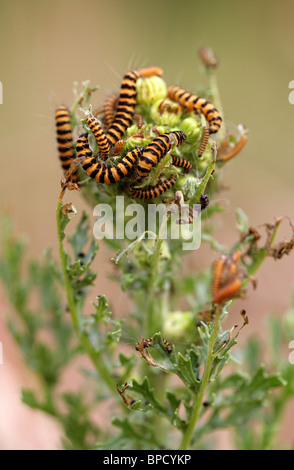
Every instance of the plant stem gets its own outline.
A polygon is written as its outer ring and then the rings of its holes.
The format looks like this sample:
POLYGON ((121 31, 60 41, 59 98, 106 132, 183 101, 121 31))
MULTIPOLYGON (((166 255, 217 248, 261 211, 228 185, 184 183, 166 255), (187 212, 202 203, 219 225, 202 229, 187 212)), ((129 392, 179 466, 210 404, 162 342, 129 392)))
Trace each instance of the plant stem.
POLYGON ((208 351, 205 366, 204 372, 202 378, 201 385, 198 394, 195 396, 194 403, 190 419, 187 427, 183 435, 182 441, 179 450, 187 450, 190 444, 196 424, 198 420, 200 411, 202 404, 205 391, 209 383, 211 370, 213 364, 214 356, 213 352, 214 346, 216 340, 219 327, 219 319, 221 311, 219 308, 216 312, 214 321, 213 326, 213 330, 209 342, 208 347, 208 351))
POLYGON ((163 317, 161 309, 161 302, 157 296, 158 270, 159 266, 160 252, 164 238, 164 234, 170 214, 166 211, 165 211, 156 241, 153 255, 151 265, 151 270, 149 290, 149 295, 148 310, 145 319, 146 319, 144 331, 149 335, 151 335, 155 332, 160 332, 162 325, 162 319, 163 317))
POLYGON ((199 203, 199 200, 201 196, 205 191, 206 186, 213 172, 215 165, 216 161, 216 157, 214 154, 214 159, 210 162, 208 166, 205 174, 200 184, 197 189, 195 194, 190 200, 189 204, 191 205, 199 203))
POLYGON ((62 245, 62 233, 60 213, 63 204, 58 200, 57 211, 57 222, 58 242, 61 266, 66 295, 69 309, 74 329, 77 336, 83 348, 91 360, 101 378, 115 397, 119 397, 116 391, 116 384, 111 375, 105 363, 102 359, 100 353, 95 350, 82 326, 81 316, 80 316, 75 303, 73 290, 69 278, 67 268, 67 257, 62 245))

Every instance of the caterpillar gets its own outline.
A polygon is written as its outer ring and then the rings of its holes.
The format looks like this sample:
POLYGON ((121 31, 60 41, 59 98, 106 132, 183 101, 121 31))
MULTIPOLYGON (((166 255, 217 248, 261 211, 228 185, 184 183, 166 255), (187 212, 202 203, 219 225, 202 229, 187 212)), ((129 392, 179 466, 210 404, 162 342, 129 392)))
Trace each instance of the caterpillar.
POLYGON ((213 268, 212 291, 213 303, 219 303, 226 299, 231 297, 241 288, 242 284, 242 279, 243 274, 241 270, 237 268, 237 263, 241 257, 241 251, 237 249, 231 255, 227 256, 224 255, 215 261, 213 268))
POLYGON ((203 135, 202 140, 200 146, 198 150, 198 157, 200 157, 202 156, 204 152, 208 142, 209 136, 210 131, 208 126, 204 126, 206 127, 203 127, 203 135))
POLYGON ((217 162, 225 162, 231 159, 239 153, 247 142, 247 136, 245 133, 236 144, 229 152, 225 154, 220 156, 217 160, 217 162))
POLYGON ((212 289, 212 293, 213 297, 215 297, 219 289, 224 266, 225 264, 226 258, 225 254, 218 259, 214 262, 213 271, 212 289))
POLYGON ((139 77, 146 78, 152 75, 162 75, 162 70, 157 67, 149 67, 138 70, 133 70, 127 73, 122 80, 121 87, 115 118, 108 130, 106 136, 110 144, 113 145, 122 137, 126 130, 131 124, 136 103, 136 83, 139 77))
POLYGON ((137 168, 136 170, 137 174, 140 178, 144 178, 148 176, 152 168, 157 165, 160 159, 170 151, 174 142, 176 146, 181 144, 186 138, 186 134, 181 131, 175 131, 168 133, 162 134, 155 138, 143 151, 142 155, 139 159, 137 168))
POLYGON ((135 114, 134 117, 134 119, 138 128, 140 129, 142 128, 144 123, 143 118, 141 115, 137 114, 135 114))
POLYGON ((173 156, 172 157, 172 165, 183 168, 187 174, 188 173, 190 172, 192 168, 192 164, 186 159, 185 158, 181 158, 173 156))
POLYGON ((134 197, 142 199, 151 199, 155 198, 159 196, 172 187, 176 182, 176 177, 172 176, 170 178, 164 181, 159 181, 156 185, 143 188, 136 188, 132 184, 129 189, 130 192, 134 197))
POLYGON ((242 280, 239 278, 235 278, 237 279, 234 279, 223 287, 219 289, 217 293, 214 296, 212 301, 214 304, 219 303, 228 298, 232 298, 240 289, 242 285, 242 280))
POLYGON ((201 47, 198 52, 201 59, 206 67, 216 68, 218 65, 218 61, 213 52, 209 47, 201 47))
POLYGON ((125 141, 123 140, 119 140, 115 145, 112 151, 112 155, 115 156, 119 156, 121 154, 125 141))
MULTIPOLYGON (((172 352, 172 348, 170 344, 166 339, 162 338, 162 341, 166 348, 167 353, 171 354, 170 353, 172 352)), ((152 341, 153 343, 153 338, 151 337, 147 339, 144 339, 143 342, 143 348, 148 348, 149 345, 152 341)), ((138 350, 138 349, 137 345, 135 349, 138 350)))
MULTIPOLYGON (((69 109, 65 106, 59 106, 56 111, 55 115, 57 135, 59 158, 61 162, 61 165, 64 171, 69 170, 71 164, 75 159, 75 153, 73 143, 69 109)), ((78 175, 76 171, 75 173, 71 175, 71 180, 75 183, 78 179, 78 175)))
POLYGON ((222 120, 220 114, 213 104, 205 99, 192 94, 176 86, 169 86, 167 94, 169 99, 173 101, 178 102, 184 109, 188 111, 199 112, 203 113, 209 125, 209 135, 217 132, 221 126, 222 120))
POLYGON ((113 94, 105 98, 103 107, 104 117, 104 121, 107 128, 108 128, 112 125, 115 118, 115 111, 118 100, 118 96, 114 94, 113 94))
POLYGON ((76 148, 78 156, 83 158, 84 161, 81 164, 83 168, 90 177, 101 183, 110 184, 116 183, 129 173, 132 168, 141 154, 143 148, 138 148, 127 153, 117 165, 108 165, 104 162, 97 162, 96 158, 93 156, 88 143, 88 134, 86 133, 80 136, 76 144, 76 148))
POLYGON ((163 70, 159 67, 155 66, 152 66, 148 67, 139 69, 139 73, 141 77, 146 78, 156 75, 161 77, 163 74, 163 70))
POLYGON ((87 123, 91 130, 94 136, 99 147, 99 151, 101 159, 106 160, 109 156, 110 151, 110 147, 109 142, 98 120, 98 119, 93 116, 88 115, 86 119, 87 123))

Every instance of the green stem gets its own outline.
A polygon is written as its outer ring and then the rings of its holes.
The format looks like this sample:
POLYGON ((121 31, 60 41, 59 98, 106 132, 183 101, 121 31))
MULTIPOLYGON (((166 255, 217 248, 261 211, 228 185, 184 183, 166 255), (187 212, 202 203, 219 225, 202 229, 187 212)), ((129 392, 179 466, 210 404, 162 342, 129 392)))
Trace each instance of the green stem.
POLYGON ((216 161, 216 157, 214 155, 214 159, 210 162, 208 166, 204 177, 203 177, 201 182, 197 189, 195 194, 190 200, 189 204, 191 205, 199 203, 199 200, 201 196, 205 191, 206 186, 213 172, 215 165, 216 161))
POLYGON ((148 310, 145 319, 146 319, 144 331, 149 335, 151 335, 155 332, 161 332, 163 315, 161 309, 162 306, 157 294, 158 275, 159 267, 160 252, 164 238, 164 234, 170 214, 166 211, 164 214, 159 231, 155 244, 154 252, 152 258, 150 279, 149 290, 149 295, 148 310))
POLYGON ((109 371, 105 363, 102 359, 100 353, 95 350, 82 326, 82 317, 80 316, 76 306, 74 295, 68 274, 67 265, 67 257, 63 248, 62 237, 62 233, 60 212, 62 208, 62 203, 58 200, 57 211, 57 220, 58 242, 61 266, 68 306, 75 332, 83 348, 91 360, 101 378, 115 397, 119 397, 116 390, 116 384, 109 372, 109 371))
POLYGON ((216 340, 219 327, 219 319, 221 311, 222 310, 218 309, 215 315, 213 330, 209 341, 207 357, 204 371, 203 376, 201 381, 201 385, 198 393, 195 397, 192 411, 190 419, 187 427, 183 435, 182 441, 180 446, 180 450, 188 450, 193 434, 196 424, 198 420, 200 411, 203 401, 205 391, 210 380, 210 376, 214 358, 215 357, 213 353, 214 345, 216 340))

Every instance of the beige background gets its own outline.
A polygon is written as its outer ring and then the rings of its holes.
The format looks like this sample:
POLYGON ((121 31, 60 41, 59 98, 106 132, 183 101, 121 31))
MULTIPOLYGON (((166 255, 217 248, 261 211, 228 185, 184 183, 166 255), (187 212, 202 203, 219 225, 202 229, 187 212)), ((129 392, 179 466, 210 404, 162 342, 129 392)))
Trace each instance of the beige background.
MULTIPOLYGON (((211 46, 220 60, 218 78, 226 120, 231 128, 242 122, 249 130, 249 141, 242 154, 224 169, 224 182, 230 189, 222 195, 222 202, 227 209, 226 214, 215 217, 219 228, 219 241, 230 245, 235 239, 235 209, 240 206, 248 215, 252 226, 273 221, 273 217, 286 214, 293 217, 293 179, 294 169, 293 146, 294 108, 288 101, 289 81, 294 80, 293 29, 294 4, 289 0, 278 2, 265 0, 240 2, 212 0, 208 2, 161 0, 56 1, 1 0, 0 33, 0 79, 3 85, 3 103, 0 107, 1 125, 1 168, 0 179, 1 207, 13 214, 17 233, 25 235, 28 241, 30 255, 40 259, 46 246, 51 245, 56 255, 55 207, 59 189, 60 168, 57 158, 54 122, 54 110, 60 104, 72 105, 72 82, 89 79, 100 87, 96 94, 97 104, 101 103, 106 93, 118 90, 121 78, 126 71, 136 67, 158 65, 164 69, 167 83, 178 84, 192 92, 208 83, 197 55, 198 48, 203 45, 211 46)), ((39 413, 30 411, 19 400, 20 386, 32 386, 34 378, 26 368, 3 322, 3 314, 9 310, 1 292, 1 323, 0 338, 4 352, 4 364, 0 366, 0 449, 41 449, 56 448, 59 444, 59 431, 54 422, 39 413)), ((237 321, 239 308, 246 307, 251 320, 240 341, 253 334, 262 335, 263 318, 273 310, 282 315, 289 305, 293 283, 293 255, 278 262, 267 260, 258 273, 258 291, 248 288, 249 299, 236 302, 233 317, 228 320, 230 325, 237 321)), ((97 280, 98 291, 106 293, 117 316, 127 309, 122 294, 114 299, 112 283, 100 275, 97 280)), ((185 260, 186 270, 208 268, 215 254, 204 247, 185 260)), ((281 437, 286 445, 293 442, 294 432, 290 425, 293 420, 293 412, 289 411, 281 437)), ((85 206, 76 193, 70 196, 79 211, 85 206)), ((100 252, 106 271, 110 271, 109 254, 100 252)), ((225 435, 219 442, 218 447, 230 446, 225 435)))

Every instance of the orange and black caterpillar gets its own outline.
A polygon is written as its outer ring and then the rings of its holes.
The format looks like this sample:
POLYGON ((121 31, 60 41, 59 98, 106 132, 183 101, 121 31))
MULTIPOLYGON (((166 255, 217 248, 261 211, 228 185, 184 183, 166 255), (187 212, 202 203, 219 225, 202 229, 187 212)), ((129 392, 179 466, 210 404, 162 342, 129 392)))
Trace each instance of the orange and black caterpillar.
POLYGON ((108 140, 97 118, 93 117, 95 116, 88 115, 86 119, 87 123, 91 130, 95 138, 99 148, 99 155, 101 159, 105 160, 109 157, 110 149, 110 145, 108 140))
POLYGON ((142 154, 138 161, 138 165, 136 171, 137 175, 141 178, 144 178, 148 176, 152 168, 157 165, 161 158, 167 154, 171 149, 174 143, 177 146, 181 144, 186 138, 186 134, 181 131, 175 131, 163 134, 162 134, 157 137, 144 149, 142 154))
POLYGON ((215 108, 213 104, 205 99, 192 94, 176 86, 170 86, 168 89, 168 98, 174 101, 179 103, 185 110, 190 111, 203 113, 209 125, 209 133, 212 134, 217 132, 221 126, 222 120, 219 111, 215 108))
POLYGON ((230 255, 223 255, 215 261, 213 268, 212 293, 212 300, 213 304, 216 304, 222 302, 227 299, 231 298, 237 294, 240 289, 242 285, 242 279, 244 275, 242 270, 237 268, 237 263, 241 257, 241 251, 237 249, 237 250, 230 255))
POLYGON ((139 78, 146 78, 152 75, 157 75, 161 76, 163 72, 159 67, 150 67, 138 70, 133 70, 127 73, 122 80, 121 87, 115 118, 108 130, 106 136, 110 144, 113 145, 122 137, 126 130, 130 125, 132 121, 136 104, 136 83, 139 78))
MULTIPOLYGON (((172 348, 170 344, 166 339, 162 338, 162 341, 166 348, 166 351, 170 354, 172 352, 172 348)), ((153 338, 151 337, 147 339, 144 339, 143 342, 143 348, 148 348, 149 345, 152 341, 153 343, 153 338)), ((137 345, 135 349, 138 350, 138 349, 137 345)))
POLYGON ((176 177, 172 176, 170 178, 164 181, 159 181, 156 185, 143 188, 136 188, 132 184, 129 189, 130 192, 134 197, 142 199, 151 199, 155 198, 159 196, 172 187, 176 182, 176 177))
MULTIPOLYGON (((75 153, 73 143, 69 109, 65 106, 59 106, 56 111, 55 115, 57 134, 58 150, 62 168, 65 171, 69 170, 71 164, 75 159, 75 153)), ((71 180, 75 183, 78 179, 78 173, 71 174, 71 180)))
POLYGON ((203 135, 202 140, 200 146, 198 150, 198 155, 200 158, 203 154, 206 148, 208 142, 210 131, 209 127, 208 126, 204 126, 203 129, 203 135))
POLYGON ((184 169, 186 173, 189 173, 191 171, 192 167, 192 165, 187 159, 174 156, 172 156, 172 165, 183 168, 184 169))
POLYGON ((103 107, 104 117, 104 121, 107 128, 108 128, 113 124, 115 117, 116 110, 116 106, 118 101, 118 96, 114 94, 113 94, 105 98, 103 107))
POLYGON ((89 147, 88 138, 88 134, 86 133, 80 136, 76 144, 76 148, 78 156, 83 158, 83 162, 81 164, 83 168, 90 177, 101 183, 110 184, 116 183, 129 173, 132 168, 133 167, 142 151, 142 148, 135 149, 127 153, 117 165, 108 165, 104 162, 97 162, 96 157, 94 157, 89 147))

